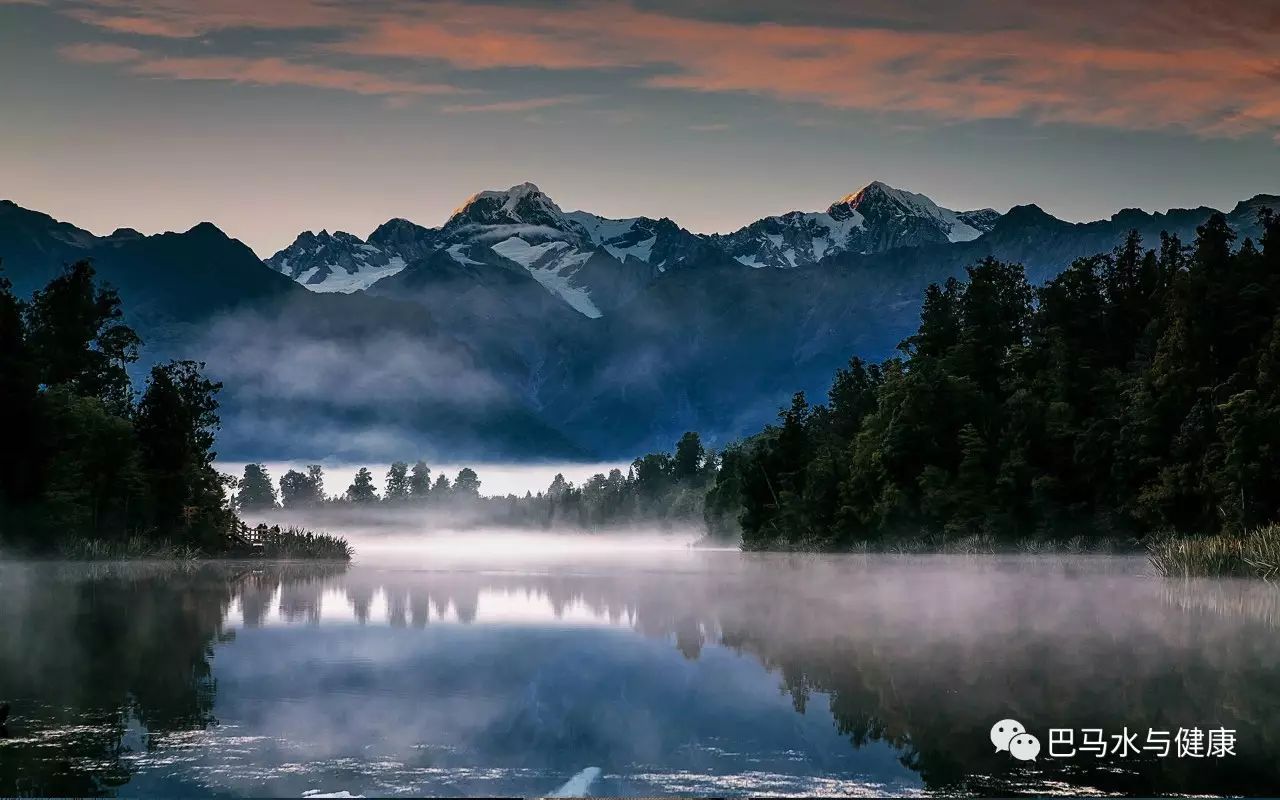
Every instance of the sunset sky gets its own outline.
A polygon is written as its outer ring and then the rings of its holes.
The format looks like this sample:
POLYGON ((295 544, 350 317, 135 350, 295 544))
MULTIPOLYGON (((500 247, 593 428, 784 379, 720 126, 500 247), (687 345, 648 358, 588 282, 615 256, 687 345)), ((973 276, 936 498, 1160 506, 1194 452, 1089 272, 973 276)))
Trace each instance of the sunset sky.
POLYGON ((1229 206, 1259 192, 1280 193, 1280 5, 1272 0, 868 0, 645 0, 572 3, 420 0, 0 0, 0 196, 102 233, 124 225, 155 233, 210 220, 266 257, 305 229, 344 229, 362 236, 392 216, 436 226, 472 192, 533 180, 562 206, 613 216, 669 216, 694 231, 728 231, 766 214, 822 207, 874 179, 927 194, 945 206, 962 209, 1033 202, 1068 220, 1103 218, 1121 207, 1229 206))

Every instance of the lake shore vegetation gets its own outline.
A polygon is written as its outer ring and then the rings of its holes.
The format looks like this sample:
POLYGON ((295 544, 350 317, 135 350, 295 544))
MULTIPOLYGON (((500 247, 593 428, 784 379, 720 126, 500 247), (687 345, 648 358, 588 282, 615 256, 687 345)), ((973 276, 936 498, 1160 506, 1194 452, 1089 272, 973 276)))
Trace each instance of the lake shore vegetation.
MULTIPOLYGON (((17 299, 8 280, 0 276, 0 416, 5 428, 0 440, 0 544, 9 552, 89 558, 160 558, 219 557, 233 551, 240 523, 229 503, 226 478, 214 469, 219 383, 209 380, 198 362, 178 360, 152 366, 140 392, 132 384, 128 368, 137 361, 142 339, 126 324, 119 293, 98 283, 89 260, 71 264, 28 300, 17 299)), ((341 548, 313 539, 292 551, 333 553, 341 548)))

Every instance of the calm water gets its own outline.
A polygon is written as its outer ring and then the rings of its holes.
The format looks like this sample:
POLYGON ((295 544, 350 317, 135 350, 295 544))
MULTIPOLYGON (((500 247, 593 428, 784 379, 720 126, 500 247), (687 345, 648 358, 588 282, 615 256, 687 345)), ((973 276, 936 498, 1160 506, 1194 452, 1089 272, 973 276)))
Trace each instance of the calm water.
POLYGON ((511 545, 471 558, 447 549, 413 557, 371 550, 350 568, 276 564, 0 565, 0 699, 14 706, 0 749, 0 794, 302 795, 308 793, 471 795, 549 794, 590 766, 602 772, 589 789, 596 794, 867 794, 1101 792, 1280 794, 1280 588, 1258 583, 1173 583, 1149 576, 1140 558, 795 557, 636 548, 613 555, 511 545), (1235 730, 1234 757, 1048 756, 1048 728, 1103 728, 1107 734, 1131 731, 1220 727, 1235 730), (1018 718, 1045 748, 1034 763, 993 752, 988 730, 1001 718, 1018 718))

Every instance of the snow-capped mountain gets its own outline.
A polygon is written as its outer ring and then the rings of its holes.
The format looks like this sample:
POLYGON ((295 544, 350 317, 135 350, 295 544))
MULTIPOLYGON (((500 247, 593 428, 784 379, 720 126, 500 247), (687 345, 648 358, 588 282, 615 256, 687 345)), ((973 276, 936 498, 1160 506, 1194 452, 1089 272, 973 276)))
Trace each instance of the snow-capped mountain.
POLYGON ((406 259, 367 242, 352 234, 340 231, 331 234, 323 230, 318 234, 308 231, 299 235, 292 244, 265 261, 270 267, 292 278, 312 291, 349 293, 366 288, 382 278, 397 273, 407 265, 406 259))
POLYGON ((552 294, 586 317, 597 319, 628 300, 661 274, 690 266, 736 262, 751 267, 791 268, 816 264, 824 258, 847 253, 872 254, 899 247, 973 240, 991 229, 1000 215, 991 209, 961 213, 942 208, 927 197, 875 182, 831 205, 825 212, 795 212, 763 219, 729 235, 695 235, 667 218, 607 218, 585 211, 564 211, 532 182, 478 193, 459 206, 439 229, 425 228, 403 219, 390 220, 364 240, 347 233, 305 233, 266 263, 315 291, 348 293, 363 289, 441 251, 462 266, 524 269, 552 294))
POLYGON ((585 211, 567 212, 566 217, 582 226, 592 242, 623 263, 632 259, 652 266, 656 274, 693 263, 705 257, 716 248, 708 241, 708 237, 700 236, 680 227, 668 218, 637 217, 624 219, 605 218, 585 211))
POLYGON ((401 218, 396 218, 380 225, 368 238, 367 243, 392 257, 398 257, 410 263, 426 256, 439 248, 439 230, 430 229, 401 218))
POLYGON ((826 257, 846 253, 871 254, 896 248, 938 243, 971 241, 991 229, 1000 215, 992 209, 958 212, 943 208, 924 195, 897 189, 876 181, 834 203, 824 212, 792 212, 759 220, 734 233, 715 237, 718 244, 732 257, 750 267, 790 268, 815 264, 826 257))
POLYGON ((399 218, 383 224, 365 240, 348 233, 306 232, 265 263, 314 291, 349 293, 362 290, 441 250, 460 264, 502 266, 527 270, 542 286, 585 316, 595 318, 632 296, 657 273, 705 256, 707 242, 666 219, 658 220, 642 217, 616 221, 580 211, 565 212, 533 183, 524 183, 503 191, 483 191, 471 197, 438 229, 426 228, 399 218))
POLYGON ((618 220, 601 217, 584 211, 565 212, 533 183, 524 183, 503 191, 483 191, 459 207, 441 229, 441 242, 456 259, 465 264, 487 263, 495 257, 525 269, 544 287, 586 317, 597 318, 631 297, 657 274, 697 258, 707 248, 702 238, 681 228, 668 219, 656 220, 644 217, 618 220))

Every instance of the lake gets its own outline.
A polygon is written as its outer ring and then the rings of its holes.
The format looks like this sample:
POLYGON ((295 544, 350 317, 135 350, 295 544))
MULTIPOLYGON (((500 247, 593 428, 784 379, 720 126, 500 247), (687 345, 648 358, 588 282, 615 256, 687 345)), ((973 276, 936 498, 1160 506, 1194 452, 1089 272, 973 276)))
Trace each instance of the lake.
POLYGON ((0 744, 0 795, 545 795, 556 791, 616 795, 1168 793, 1277 794, 1280 784, 1280 589, 1260 582, 1170 581, 1153 576, 1137 557, 792 556, 697 550, 652 540, 614 549, 601 537, 495 537, 483 548, 464 538, 426 548, 366 545, 352 566, 269 563, 0 564, 0 698, 14 709, 0 744), (1034 761, 992 747, 992 725, 1016 719, 1042 746, 1034 761), (1072 730, 1074 755, 1049 755, 1050 729, 1072 730), (1161 731, 1178 740, 1165 756, 1158 748, 1161 731), (1179 756, 1178 745, 1195 743, 1194 728, 1207 740, 1179 756), (1135 737, 1139 752, 1122 752, 1126 733, 1135 737))

